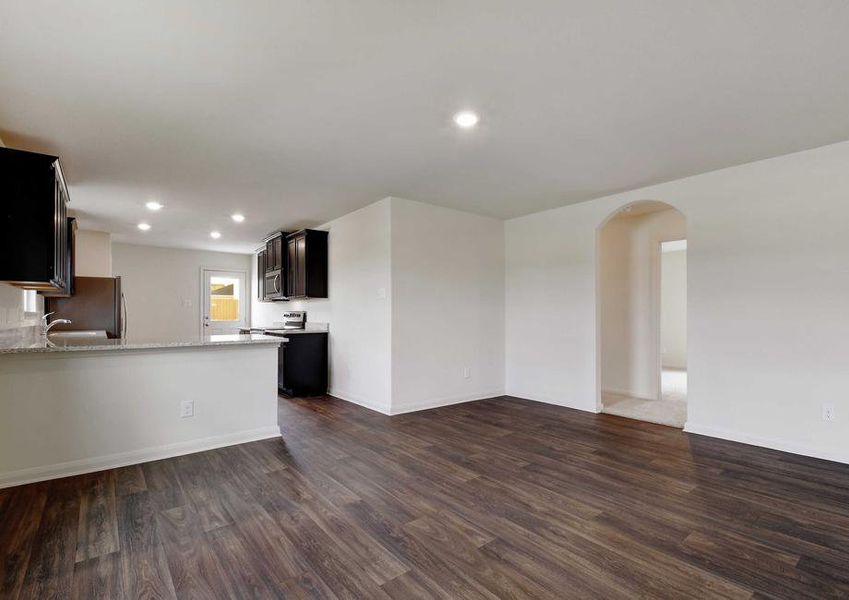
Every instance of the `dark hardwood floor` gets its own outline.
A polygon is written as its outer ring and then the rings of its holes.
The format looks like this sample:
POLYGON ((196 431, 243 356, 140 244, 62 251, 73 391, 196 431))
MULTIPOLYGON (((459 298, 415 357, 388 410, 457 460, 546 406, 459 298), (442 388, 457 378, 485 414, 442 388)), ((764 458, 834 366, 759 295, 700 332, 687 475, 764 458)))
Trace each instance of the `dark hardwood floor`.
POLYGON ((0 491, 0 598, 400 598, 849 598, 849 467, 687 434, 675 429, 508 398, 501 398, 389 418, 332 398, 280 401, 282 438, 0 491))

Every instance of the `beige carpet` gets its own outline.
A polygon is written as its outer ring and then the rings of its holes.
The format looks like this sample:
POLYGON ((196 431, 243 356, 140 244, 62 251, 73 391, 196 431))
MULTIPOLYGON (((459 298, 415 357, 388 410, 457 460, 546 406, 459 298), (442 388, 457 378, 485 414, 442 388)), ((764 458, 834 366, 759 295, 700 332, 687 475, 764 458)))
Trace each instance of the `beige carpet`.
POLYGON ((612 393, 602 393, 602 412, 620 416, 679 428, 683 428, 687 415, 687 376, 686 371, 664 369, 662 376, 662 399, 658 400, 643 399, 612 393))

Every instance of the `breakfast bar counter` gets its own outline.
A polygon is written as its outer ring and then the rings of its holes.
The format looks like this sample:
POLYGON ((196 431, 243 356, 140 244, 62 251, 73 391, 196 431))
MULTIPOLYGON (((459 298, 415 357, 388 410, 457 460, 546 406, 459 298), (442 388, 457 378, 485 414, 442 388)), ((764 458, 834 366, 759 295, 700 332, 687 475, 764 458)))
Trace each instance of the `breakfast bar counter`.
POLYGON ((256 334, 211 335, 176 339, 126 339, 42 337, 34 334, 30 337, 4 335, 0 341, 0 488, 30 482, 143 462, 281 435, 277 419, 277 387, 278 347, 288 339, 256 334))

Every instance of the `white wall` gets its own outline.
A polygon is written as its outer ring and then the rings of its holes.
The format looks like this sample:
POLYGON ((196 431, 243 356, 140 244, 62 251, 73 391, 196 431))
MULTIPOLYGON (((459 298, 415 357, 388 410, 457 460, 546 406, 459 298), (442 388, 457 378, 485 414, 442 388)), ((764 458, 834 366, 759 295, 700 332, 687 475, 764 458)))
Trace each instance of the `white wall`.
POLYGON ((127 334, 130 338, 161 339, 198 336, 200 330, 201 292, 201 268, 244 270, 250 277, 251 255, 225 253, 124 244, 112 244, 112 268, 114 275, 122 277, 122 288, 127 304, 127 334))
POLYGON ((391 199, 392 254, 392 414, 457 402, 503 395, 504 350, 504 223, 499 220, 397 198, 391 199), (469 378, 465 377, 464 368, 469 368, 469 378))
POLYGON ((107 232, 79 229, 75 235, 75 275, 87 277, 112 277, 112 249, 111 234, 107 232))
POLYGON ((668 368, 686 369, 687 364, 686 359, 687 337, 686 333, 687 307, 687 297, 686 280, 687 276, 686 257, 686 250, 662 252, 661 259, 661 358, 663 367, 668 368))
POLYGON ((309 322, 329 322, 330 391, 333 395, 385 413, 391 412, 391 307, 390 250, 390 199, 384 199, 317 228, 329 231, 328 244, 328 299, 267 303, 257 301, 256 258, 252 264, 252 326, 271 326, 282 319, 282 313, 291 310, 306 310, 309 322))
POLYGON ((599 260, 598 281, 601 343, 600 350, 600 371, 602 391, 632 396, 638 395, 632 388, 631 373, 632 353, 631 298, 631 219, 613 218, 598 232, 599 260))
POLYGON ((621 213, 612 219, 599 230, 599 294, 601 341, 601 386, 604 391, 651 399, 659 398, 660 346, 660 242, 686 238, 686 220, 680 212, 669 208, 644 213, 621 213))
POLYGON ((849 142, 731 168, 514 219, 506 223, 507 393, 592 411, 597 409, 595 255, 595 229, 619 207, 640 200, 660 200, 679 208, 687 217, 688 259, 688 430, 849 462, 849 371, 844 364, 849 356, 849 260, 849 167, 849 142), (826 423, 821 418, 823 402, 834 404, 838 420, 826 423))

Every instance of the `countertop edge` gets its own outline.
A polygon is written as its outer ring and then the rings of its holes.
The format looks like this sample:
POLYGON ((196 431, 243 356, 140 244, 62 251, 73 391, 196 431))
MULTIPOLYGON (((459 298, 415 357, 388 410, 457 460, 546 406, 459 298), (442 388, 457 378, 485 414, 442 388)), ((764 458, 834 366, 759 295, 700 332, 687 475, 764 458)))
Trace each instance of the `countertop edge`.
POLYGON ((67 345, 28 347, 14 347, 0 348, 0 355, 43 354, 75 353, 88 352, 127 352, 135 350, 143 350, 220 347, 225 346, 279 345, 288 341, 285 337, 260 336, 255 335, 250 339, 220 340, 205 340, 201 339, 189 340, 184 340, 137 342, 107 344, 75 345, 71 344, 67 345))

